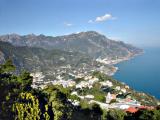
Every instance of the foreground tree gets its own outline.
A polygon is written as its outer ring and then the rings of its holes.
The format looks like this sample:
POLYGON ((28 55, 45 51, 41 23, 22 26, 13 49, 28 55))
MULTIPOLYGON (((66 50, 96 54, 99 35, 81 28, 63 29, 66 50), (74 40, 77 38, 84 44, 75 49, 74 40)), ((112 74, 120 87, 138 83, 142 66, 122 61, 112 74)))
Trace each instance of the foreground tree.
POLYGON ((93 104, 91 107, 91 119, 97 120, 101 120, 102 118, 103 111, 102 110, 98 104, 93 104))
POLYGON ((22 93, 20 93, 19 97, 18 95, 18 99, 17 102, 13 104, 12 108, 12 112, 13 111, 15 115, 15 119, 21 120, 25 119, 32 120, 40 120, 40 117, 41 111, 39 107, 39 101, 35 96, 30 93, 26 92, 22 93))
POLYGON ((67 100, 66 94, 65 95, 62 91, 64 91, 66 93, 66 92, 67 91, 62 88, 61 90, 57 89, 62 87, 59 86, 49 86, 49 87, 44 90, 43 90, 46 95, 47 93, 48 107, 47 105, 49 114, 51 117, 53 113, 54 115, 54 120, 65 120, 70 119, 72 112, 71 106, 70 105, 67 100))
POLYGON ((123 111, 121 110, 111 109, 113 110, 109 110, 107 116, 107 120, 124 120, 124 118, 127 114, 123 111))
POLYGON ((50 86, 44 90, 40 90, 32 89, 31 87, 32 81, 32 77, 31 77, 29 72, 23 72, 18 76, 13 74, 15 67, 10 60, 5 63, 6 64, 0 65, 0 93, 1 91, 0 98, 0 119, 7 120, 15 120, 13 119, 20 120, 25 120, 23 119, 30 120, 38 120, 42 119, 47 120, 53 120, 69 119, 71 115, 71 105, 67 100, 68 93, 69 91, 59 86, 58 87, 52 86, 50 86))

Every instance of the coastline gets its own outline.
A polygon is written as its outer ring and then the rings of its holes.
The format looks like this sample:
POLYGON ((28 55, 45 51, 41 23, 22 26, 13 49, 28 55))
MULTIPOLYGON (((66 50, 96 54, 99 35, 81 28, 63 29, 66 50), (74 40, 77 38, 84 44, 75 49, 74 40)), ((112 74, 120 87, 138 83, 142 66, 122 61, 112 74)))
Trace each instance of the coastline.
POLYGON ((112 63, 108 65, 111 65, 114 69, 112 72, 112 74, 111 72, 109 76, 114 76, 115 74, 119 69, 119 68, 114 65, 116 65, 122 62, 127 61, 128 61, 135 58, 137 56, 143 55, 145 53, 143 50, 142 52, 135 54, 130 55, 130 54, 126 57, 116 60, 111 60, 110 62, 112 63))

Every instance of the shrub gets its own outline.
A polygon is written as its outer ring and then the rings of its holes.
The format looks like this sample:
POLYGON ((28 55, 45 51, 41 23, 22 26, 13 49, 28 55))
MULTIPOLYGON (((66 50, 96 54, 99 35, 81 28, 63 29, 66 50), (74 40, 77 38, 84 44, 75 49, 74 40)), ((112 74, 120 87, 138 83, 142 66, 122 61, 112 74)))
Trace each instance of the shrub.
POLYGON ((94 97, 96 98, 94 99, 100 102, 105 102, 106 100, 105 96, 102 94, 96 94, 94 97))

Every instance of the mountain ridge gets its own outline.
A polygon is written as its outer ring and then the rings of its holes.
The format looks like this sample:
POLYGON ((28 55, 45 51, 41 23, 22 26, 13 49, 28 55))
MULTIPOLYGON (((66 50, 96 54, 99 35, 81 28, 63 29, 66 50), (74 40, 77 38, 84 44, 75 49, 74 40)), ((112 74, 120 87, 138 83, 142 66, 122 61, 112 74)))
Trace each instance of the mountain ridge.
POLYGON ((112 59, 113 58, 117 56, 118 57, 122 57, 126 56, 131 53, 132 54, 137 54, 143 51, 141 50, 143 49, 136 48, 129 44, 125 44, 124 42, 120 41, 116 41, 109 39, 103 35, 98 33, 99 32, 91 31, 86 31, 88 32, 84 32, 69 34, 70 35, 56 36, 56 37, 41 35, 43 34, 37 35, 31 34, 22 36, 17 34, 12 34, 4 35, 0 36, 0 41, 3 41, 8 42, 16 46, 21 46, 38 47, 46 49, 59 49, 64 51, 68 51, 79 52, 84 53, 94 58, 99 58, 97 57, 105 58, 106 56, 112 59))
POLYGON ((30 34, 21 36, 17 34, 12 34, 4 35, 0 36, 0 63, 3 63, 7 59, 11 57, 16 66, 18 66, 18 70, 22 69, 26 69, 32 72, 41 71, 46 74, 44 75, 51 74, 50 78, 57 75, 54 75, 53 71, 59 70, 62 67, 70 65, 69 66, 73 69, 67 68, 71 73, 75 69, 81 73, 88 72, 95 70, 100 71, 108 75, 112 75, 116 72, 117 68, 112 65, 112 64, 127 60, 135 55, 140 54, 143 50, 132 46, 121 41, 117 41, 111 40, 99 33, 94 31, 90 31, 86 32, 74 33, 73 34, 61 36, 54 37, 50 36, 30 34))

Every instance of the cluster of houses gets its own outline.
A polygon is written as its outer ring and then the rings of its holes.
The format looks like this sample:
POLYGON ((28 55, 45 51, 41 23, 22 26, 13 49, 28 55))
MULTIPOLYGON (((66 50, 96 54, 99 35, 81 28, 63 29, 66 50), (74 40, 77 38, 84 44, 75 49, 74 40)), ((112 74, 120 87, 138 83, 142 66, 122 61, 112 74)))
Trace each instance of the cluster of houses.
POLYGON ((35 72, 37 73, 33 73, 29 74, 33 77, 32 85, 30 86, 33 88, 37 88, 35 89, 39 88, 43 88, 42 89, 46 86, 44 83, 44 78, 45 76, 41 73, 43 72, 35 72))
POLYGON ((79 89, 87 88, 91 89, 92 88, 94 83, 99 81, 99 79, 97 78, 92 78, 92 76, 88 76, 84 78, 86 80, 82 81, 76 85, 76 88, 81 88, 79 89))
POLYGON ((106 58, 102 59, 101 58, 97 58, 96 61, 104 64, 108 64, 111 65, 116 64, 123 61, 128 60, 131 58, 132 54, 130 52, 129 55, 125 57, 117 57, 116 55, 115 59, 110 58, 106 58))
POLYGON ((76 82, 72 80, 66 80, 68 81, 64 80, 56 80, 49 82, 54 85, 61 85, 65 88, 70 87, 72 87, 76 85, 76 82))
MULTIPOLYGON (((104 81, 100 81, 97 77, 94 77, 90 75, 85 76, 80 74, 76 75, 78 76, 75 75, 75 78, 82 78, 83 76, 83 80, 82 80, 77 83, 73 80, 71 79, 67 80, 63 80, 63 77, 59 76, 57 76, 57 80, 51 81, 45 81, 43 80, 45 76, 41 73, 43 72, 35 72, 37 73, 32 73, 31 76, 33 76, 33 82, 32 87, 35 88, 39 88, 43 89, 44 88, 48 85, 52 84, 53 85, 61 85, 65 88, 66 88, 70 87, 75 88, 71 93, 71 95, 75 95, 81 99, 81 100, 85 99, 88 100, 88 103, 95 103, 99 104, 102 109, 108 109, 113 108, 120 109, 128 111, 133 109, 134 107, 137 111, 138 108, 142 107, 140 103, 134 99, 131 98, 131 96, 127 96, 126 98, 121 98, 117 97, 119 93, 120 94, 124 94, 128 92, 129 86, 125 85, 125 87, 117 86, 113 85, 113 83, 112 82, 108 80, 104 81), (83 96, 78 94, 79 93, 75 90, 78 89, 84 90, 83 89, 83 88, 87 88, 89 89, 93 88, 95 83, 99 83, 101 86, 102 87, 111 88, 111 87, 115 89, 115 90, 120 92, 116 93, 107 92, 105 97, 107 101, 103 102, 97 101, 93 98, 95 98, 95 96, 91 94, 87 94, 83 96), (116 101, 112 103, 111 102, 112 100, 116 101)), ((69 99, 70 103, 71 101, 73 105, 78 106, 80 105, 80 101, 76 100, 73 100, 69 99)))

